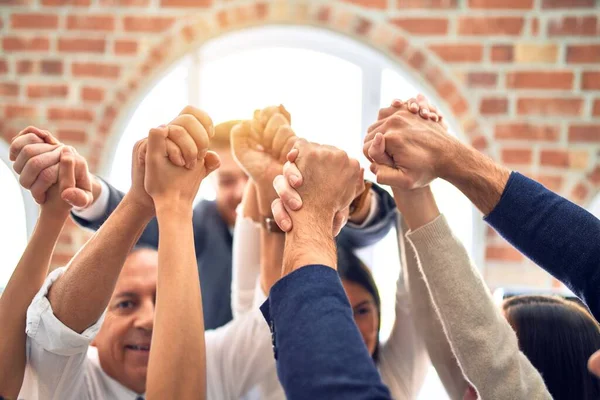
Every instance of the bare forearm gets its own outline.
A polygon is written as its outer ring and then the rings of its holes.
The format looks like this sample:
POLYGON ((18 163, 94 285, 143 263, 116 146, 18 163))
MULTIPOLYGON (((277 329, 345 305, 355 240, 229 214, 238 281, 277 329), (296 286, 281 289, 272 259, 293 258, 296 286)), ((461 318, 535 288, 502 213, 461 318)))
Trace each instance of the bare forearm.
POLYGON ((301 210, 302 211, 292 213, 293 227, 292 231, 286 235, 283 262, 282 276, 289 274, 297 269, 307 265, 319 264, 331 267, 337 270, 337 260, 336 247, 332 232, 332 226, 333 216, 320 216, 317 214, 311 214, 307 211, 301 210))
POLYGON ((250 218, 256 222, 260 221, 260 215, 257 194, 256 186, 254 182, 250 180, 247 184, 244 193, 242 200, 242 216, 245 218, 250 218))
POLYGON ((472 203, 485 215, 489 214, 494 208, 500 199, 510 175, 510 170, 502 166, 495 163, 488 157, 473 148, 462 146, 452 159, 452 162, 445 172, 442 178, 448 181, 456 187, 469 198, 472 203))
POLYGON ((261 229, 261 266, 260 275, 261 287, 264 293, 268 295, 272 286, 281 278, 284 252, 284 248, 286 240, 286 235, 281 233, 276 233, 268 232, 264 225, 261 229))
POLYGON ((393 188, 394 199, 399 210, 411 230, 414 230, 429 223, 440 215, 436 202, 430 187, 426 187, 413 190, 404 190, 393 188))
POLYGON ((123 265, 128 254, 137 241, 143 230, 152 217, 149 213, 126 195, 123 200, 105 223, 74 257, 65 273, 50 289, 48 297, 56 317, 67 326, 77 332, 82 332, 98 320, 108 303, 123 265))
POLYGON ((43 210, 39 218, 32 236, 0 299, 0 323, 3 332, 0 339, 0 394, 8 398, 16 398, 19 393, 23 379, 26 361, 26 337, 25 330, 27 309, 33 298, 42 285, 47 274, 50 262, 56 243, 68 214, 60 215, 51 215, 43 210))
POLYGON ((147 398, 151 400, 169 398, 206 398, 206 370, 203 315, 201 293, 193 241, 192 212, 191 207, 189 213, 157 209, 159 229, 159 261, 157 295, 155 320, 148 372, 147 398))

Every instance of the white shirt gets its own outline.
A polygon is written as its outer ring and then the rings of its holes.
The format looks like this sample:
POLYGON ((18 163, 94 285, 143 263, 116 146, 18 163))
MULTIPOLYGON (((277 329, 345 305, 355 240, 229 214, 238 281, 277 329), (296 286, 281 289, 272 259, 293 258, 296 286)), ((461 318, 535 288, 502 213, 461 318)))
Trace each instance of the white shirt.
MULTIPOLYGON (((49 275, 28 309, 26 330, 27 336, 28 368, 19 400, 136 400, 140 394, 135 393, 107 375, 102 369, 99 363, 97 350, 90 345, 101 326, 104 315, 93 325, 82 333, 78 334, 66 326, 54 316, 50 303, 46 297, 50 287, 64 272, 66 268, 59 268, 49 275)), ((205 332, 207 371, 207 390, 208 398, 217 400, 238 399, 260 382, 270 373, 269 362, 273 357, 270 332, 259 309, 254 309, 221 328, 205 332)))

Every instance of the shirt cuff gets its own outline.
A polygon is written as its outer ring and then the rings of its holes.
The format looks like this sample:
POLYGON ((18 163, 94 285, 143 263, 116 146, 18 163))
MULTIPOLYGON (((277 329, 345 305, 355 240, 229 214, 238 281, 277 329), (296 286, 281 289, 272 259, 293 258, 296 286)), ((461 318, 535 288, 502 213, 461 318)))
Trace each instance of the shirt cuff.
POLYGON ((62 356, 70 356, 81 353, 86 351, 98 332, 104 319, 105 311, 97 322, 80 334, 65 326, 54 314, 50 303, 47 297, 48 291, 55 281, 66 271, 66 266, 55 270, 50 273, 39 291, 34 298, 27 311, 26 333, 35 343, 47 351, 62 356))
POLYGON ((94 221, 100 219, 105 213, 108 207, 109 199, 109 189, 106 183, 102 179, 98 179, 101 187, 100 193, 98 197, 94 203, 86 208, 82 209, 73 208, 72 211, 74 215, 84 220, 89 221, 94 221))
POLYGON ((375 218, 378 213, 379 209, 379 197, 377 193, 372 189, 370 189, 371 195, 370 207, 369 212, 367 216, 364 221, 360 225, 353 223, 349 221, 347 224, 348 226, 356 229, 360 229, 364 228, 370 224, 375 218))

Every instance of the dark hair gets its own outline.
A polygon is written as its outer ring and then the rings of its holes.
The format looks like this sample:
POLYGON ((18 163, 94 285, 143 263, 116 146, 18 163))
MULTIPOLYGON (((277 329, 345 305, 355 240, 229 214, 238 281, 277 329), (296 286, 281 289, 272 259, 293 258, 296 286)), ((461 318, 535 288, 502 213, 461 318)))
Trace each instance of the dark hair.
POLYGON ((349 281, 358 284, 370 293, 373 297, 377 309, 379 324, 377 330, 377 339, 375 349, 372 355, 372 357, 375 362, 378 360, 379 346, 379 332, 381 324, 381 302, 378 289, 370 271, 366 265, 349 249, 343 246, 338 246, 337 254, 338 260, 338 273, 341 279, 349 281))
POLYGON ((585 308, 576 303, 557 296, 539 296, 525 295, 512 297, 505 300, 502 307, 508 321, 517 334, 520 349, 542 376, 550 393, 555 400, 566 400, 579 399, 583 400, 600 398, 600 381, 587 370, 587 363, 590 356, 600 348, 600 326, 585 308))

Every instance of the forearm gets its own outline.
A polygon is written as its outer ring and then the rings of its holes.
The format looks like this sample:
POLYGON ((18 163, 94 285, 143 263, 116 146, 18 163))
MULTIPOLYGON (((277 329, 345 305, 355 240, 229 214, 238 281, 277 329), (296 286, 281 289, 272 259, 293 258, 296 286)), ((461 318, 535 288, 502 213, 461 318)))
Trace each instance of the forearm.
POLYGON ((336 247, 332 232, 333 220, 333 216, 325 215, 322 216, 317 213, 312 213, 304 209, 297 212, 291 212, 292 223, 294 227, 286 236, 283 258, 282 269, 282 277, 304 266, 317 264, 324 265, 337 269, 337 260, 336 247))
POLYGON ((148 400, 170 398, 206 398, 206 369, 202 302, 193 241, 192 210, 173 211, 170 206, 162 209, 157 209, 160 236, 158 253, 159 261, 156 309, 151 351, 148 368, 147 389, 148 400))
POLYGON ((23 379, 26 361, 26 337, 25 330, 27 309, 35 295, 42 285, 47 274, 51 258, 58 238, 68 215, 53 215, 42 210, 31 238, 0 299, 0 323, 3 332, 0 336, 0 387, 0 394, 9 398, 16 398, 19 393, 23 379))
POLYGON ((454 157, 451 157, 452 162, 444 170, 440 177, 448 181, 460 190, 484 215, 488 215, 499 202, 510 175, 510 170, 502 166, 497 164, 488 157, 473 148, 462 145, 459 145, 459 151, 455 152, 454 157))
POLYGON ((107 221, 94 235, 74 257, 65 273, 50 289, 48 297, 55 315, 65 325, 76 332, 80 333, 97 321, 107 306, 122 267, 128 254, 137 241, 144 228, 152 216, 139 204, 125 197, 107 221))
POLYGON ((265 295, 268 295, 272 286, 281 278, 284 252, 284 248, 286 240, 286 235, 282 233, 270 232, 263 226, 261 227, 260 276, 261 287, 265 295))

